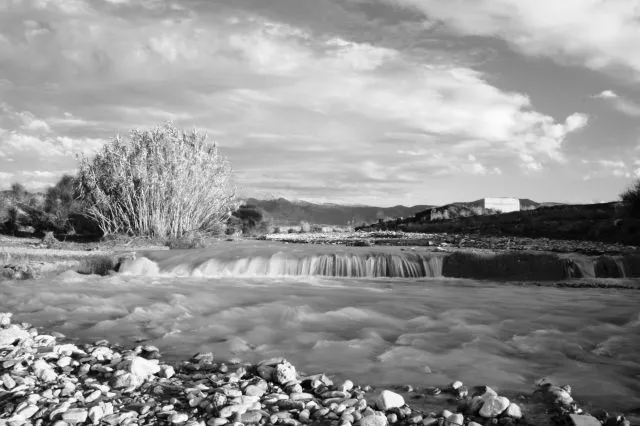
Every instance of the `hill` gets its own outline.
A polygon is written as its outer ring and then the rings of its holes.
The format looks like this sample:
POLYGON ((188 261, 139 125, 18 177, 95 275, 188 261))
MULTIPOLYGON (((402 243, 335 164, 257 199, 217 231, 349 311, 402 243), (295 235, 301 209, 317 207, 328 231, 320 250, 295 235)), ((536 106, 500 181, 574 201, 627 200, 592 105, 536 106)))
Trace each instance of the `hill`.
POLYGON ((419 215, 399 221, 375 224, 363 230, 386 229, 400 230, 408 232, 473 234, 483 236, 510 236, 575 240, 585 240, 636 245, 640 245, 640 219, 627 217, 622 214, 619 202, 579 205, 551 205, 509 213, 486 215, 473 215, 446 220, 421 220, 419 215))
POLYGON ((268 216, 272 218, 275 225, 298 225, 302 220, 313 224, 353 226, 378 222, 378 218, 388 220, 393 218, 413 216, 417 212, 425 210, 432 206, 420 205, 409 207, 400 205, 391 207, 383 207, 352 205, 324 204, 317 204, 304 201, 291 201, 284 198, 269 200, 261 200, 253 198, 244 199, 246 204, 255 206, 264 211, 268 216))

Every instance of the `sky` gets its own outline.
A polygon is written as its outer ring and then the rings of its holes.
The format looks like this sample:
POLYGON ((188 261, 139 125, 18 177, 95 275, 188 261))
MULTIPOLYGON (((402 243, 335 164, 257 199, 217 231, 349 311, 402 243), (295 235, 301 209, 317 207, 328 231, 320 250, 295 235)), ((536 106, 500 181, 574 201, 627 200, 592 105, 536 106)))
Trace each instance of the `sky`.
POLYGON ((19 181, 32 190, 46 188, 66 173, 76 173, 78 155, 91 156, 117 134, 125 136, 134 128, 150 129, 170 119, 177 127, 203 129, 232 164, 241 196, 384 206, 446 203, 498 196, 529 198, 541 202, 586 203, 615 200, 640 174, 640 0, 0 0, 0 188, 19 181))

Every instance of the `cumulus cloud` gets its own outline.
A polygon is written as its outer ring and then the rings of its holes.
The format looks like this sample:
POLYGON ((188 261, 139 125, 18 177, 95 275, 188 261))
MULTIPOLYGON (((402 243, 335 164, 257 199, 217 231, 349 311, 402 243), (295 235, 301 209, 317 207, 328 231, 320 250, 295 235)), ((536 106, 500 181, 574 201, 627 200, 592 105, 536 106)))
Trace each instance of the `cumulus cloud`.
POLYGON ((439 0, 385 0, 390 3, 403 5, 421 10, 430 18, 444 22, 451 30, 459 34, 498 37, 503 39, 517 50, 527 55, 546 56, 562 62, 570 60, 596 70, 624 67, 640 78, 640 51, 637 46, 640 35, 640 9, 636 0, 600 1, 566 0, 560 2, 553 0, 452 0, 444 2, 439 0))
MULTIPOLYGON (((194 2, 173 8, 169 2, 73 1, 10 2, 0 14, 0 33, 7 43, 0 42, 0 61, 6 69, 7 84, 0 85, 6 109, 0 108, 0 150, 23 162, 29 156, 58 159, 80 152, 94 153, 112 133, 125 133, 133 127, 149 127, 169 118, 179 125, 205 127, 232 160, 243 185, 273 192, 283 191, 325 196, 328 187, 338 191, 359 193, 361 187, 373 194, 395 193, 400 185, 424 180, 424 176, 485 176, 502 173, 514 159, 524 171, 541 170, 544 165, 565 162, 571 138, 588 125, 588 116, 577 111, 557 118, 535 107, 528 93, 500 88, 494 77, 461 63, 455 53, 415 57, 391 43, 367 42, 337 31, 322 32, 287 22, 215 3, 216 8, 206 6, 211 2, 194 2), (292 175, 283 181, 283 170, 292 175)), ((478 15, 473 4, 469 15, 478 15)))

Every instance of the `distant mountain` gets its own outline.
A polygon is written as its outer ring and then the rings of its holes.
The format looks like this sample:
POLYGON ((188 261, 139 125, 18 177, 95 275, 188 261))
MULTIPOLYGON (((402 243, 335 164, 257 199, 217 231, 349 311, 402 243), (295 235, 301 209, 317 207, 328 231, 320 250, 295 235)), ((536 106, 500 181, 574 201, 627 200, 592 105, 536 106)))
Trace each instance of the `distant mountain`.
POLYGON ((352 205, 342 205, 329 203, 317 204, 304 201, 291 201, 284 198, 261 200, 253 198, 244 199, 246 204, 256 206, 273 219, 275 225, 297 225, 303 220, 312 224, 333 225, 360 225, 364 223, 370 224, 382 219, 388 220, 394 218, 412 216, 419 211, 423 211, 432 207, 428 205, 420 205, 409 207, 400 205, 391 207, 383 207, 352 205))

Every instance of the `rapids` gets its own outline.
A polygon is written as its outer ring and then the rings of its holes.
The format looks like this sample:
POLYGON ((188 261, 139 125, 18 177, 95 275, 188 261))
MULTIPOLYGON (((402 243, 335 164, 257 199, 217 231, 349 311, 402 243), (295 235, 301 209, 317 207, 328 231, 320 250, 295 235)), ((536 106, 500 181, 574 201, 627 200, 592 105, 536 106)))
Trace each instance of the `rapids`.
POLYGON ((142 339, 159 347, 167 358, 176 360, 200 351, 213 351, 219 359, 238 358, 251 361, 273 356, 284 356, 308 373, 325 372, 375 385, 410 384, 415 386, 444 385, 457 378, 470 385, 489 384, 505 394, 529 393, 535 380, 545 376, 573 386, 574 396, 584 408, 597 407, 628 412, 640 408, 640 291, 592 288, 575 289, 518 285, 502 282, 443 278, 421 279, 357 279, 310 277, 281 278, 144 276, 117 274, 101 277, 66 272, 54 278, 30 281, 0 282, 0 311, 14 311, 16 321, 27 321, 46 330, 56 330, 81 341, 103 339, 133 345, 142 339))

